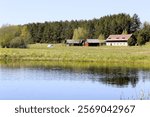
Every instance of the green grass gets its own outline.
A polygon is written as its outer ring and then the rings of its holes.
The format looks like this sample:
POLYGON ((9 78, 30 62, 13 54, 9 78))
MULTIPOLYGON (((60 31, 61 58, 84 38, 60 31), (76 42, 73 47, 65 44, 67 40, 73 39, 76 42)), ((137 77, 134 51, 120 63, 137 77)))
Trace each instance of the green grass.
POLYGON ((72 62, 93 62, 101 64, 108 64, 121 65, 123 66, 127 64, 128 65, 139 66, 144 66, 148 67, 150 64, 150 43, 148 43, 144 46, 138 47, 139 46, 129 47, 110 47, 106 46, 94 47, 68 47, 62 44, 57 44, 52 47, 54 48, 47 48, 47 45, 49 44, 36 44, 28 45, 30 46, 26 49, 20 49, 4 48, 0 48, 0 60, 3 61, 53 61, 72 62))

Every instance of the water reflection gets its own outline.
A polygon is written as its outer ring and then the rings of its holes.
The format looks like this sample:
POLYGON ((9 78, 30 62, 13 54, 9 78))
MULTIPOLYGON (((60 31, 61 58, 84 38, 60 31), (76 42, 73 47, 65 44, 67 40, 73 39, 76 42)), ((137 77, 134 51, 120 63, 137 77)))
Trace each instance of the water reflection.
POLYGON ((109 66, 104 64, 92 63, 82 63, 48 62, 42 62, 38 61, 39 62, 14 62, 0 63, 0 99, 119 99, 122 95, 126 98, 135 97, 140 90, 143 89, 147 92, 149 91, 150 77, 150 70, 148 69, 126 67, 116 66, 109 66))
POLYGON ((101 74, 105 77, 99 79, 99 82, 101 82, 105 84, 119 87, 128 87, 128 85, 132 85, 132 87, 136 87, 137 82, 138 84, 139 79, 138 75, 138 71, 137 69, 121 68, 117 67, 119 68, 102 68, 99 70, 100 74, 101 74))
MULTIPOLYGON (((16 63, 9 62, 11 63, 1 63, 1 67, 6 68, 11 70, 9 71, 14 71, 11 69, 16 69, 21 70, 18 72, 24 71, 22 72, 28 71, 32 71, 32 73, 37 75, 38 73, 42 71, 44 75, 45 74, 51 74, 51 77, 46 77, 44 76, 38 77, 38 78, 46 80, 76 80, 80 81, 80 80, 84 81, 88 81, 89 80, 93 82, 99 82, 103 84, 109 85, 117 87, 128 87, 130 84, 132 87, 136 87, 136 85, 138 82, 140 78, 144 81, 148 79, 150 79, 150 72, 145 70, 141 70, 133 68, 119 67, 111 67, 103 66, 96 64, 85 64, 69 63, 70 64, 66 63, 63 62, 63 64, 59 62, 49 62, 49 64, 41 62, 37 61, 39 62, 31 62, 33 63, 28 62, 24 63, 20 62, 16 64, 16 63), (56 74, 60 76, 61 77, 52 77, 53 76, 57 75, 56 74), (67 77, 65 76, 64 75, 64 74, 68 74, 67 77)), ((32 78, 32 79, 37 77, 29 77, 32 78)))

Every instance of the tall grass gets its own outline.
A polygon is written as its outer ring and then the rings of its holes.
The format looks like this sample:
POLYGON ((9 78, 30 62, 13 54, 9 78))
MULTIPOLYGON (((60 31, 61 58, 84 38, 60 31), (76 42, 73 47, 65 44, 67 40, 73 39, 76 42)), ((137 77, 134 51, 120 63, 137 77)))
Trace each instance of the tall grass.
POLYGON ((68 47, 64 45, 61 44, 55 45, 51 48, 47 48, 47 45, 49 44, 32 44, 34 45, 29 45, 28 49, 17 49, 3 48, 5 49, 0 48, 0 60, 7 61, 59 61, 66 62, 64 61, 71 62, 93 62, 107 64, 119 64, 123 65, 128 64, 136 66, 149 66, 150 64, 150 44, 148 44, 144 46, 138 47, 140 46, 130 47, 110 47, 106 46, 94 47, 68 47))

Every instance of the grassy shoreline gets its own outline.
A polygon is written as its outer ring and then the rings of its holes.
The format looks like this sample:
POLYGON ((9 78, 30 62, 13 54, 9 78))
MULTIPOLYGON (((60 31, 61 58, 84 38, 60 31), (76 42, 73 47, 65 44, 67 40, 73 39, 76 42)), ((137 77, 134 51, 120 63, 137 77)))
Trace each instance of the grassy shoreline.
POLYGON ((116 64, 124 66, 132 64, 132 65, 140 67, 146 67, 150 66, 150 44, 140 47, 137 46, 133 47, 110 47, 106 46, 94 47, 68 47, 64 45, 54 45, 54 47, 52 48, 47 48, 47 44, 32 44, 34 45, 29 45, 29 48, 25 49, 20 49, 4 48, 0 48, 0 61, 46 61, 51 61, 70 62, 93 62, 99 64, 112 64, 116 65, 116 64))

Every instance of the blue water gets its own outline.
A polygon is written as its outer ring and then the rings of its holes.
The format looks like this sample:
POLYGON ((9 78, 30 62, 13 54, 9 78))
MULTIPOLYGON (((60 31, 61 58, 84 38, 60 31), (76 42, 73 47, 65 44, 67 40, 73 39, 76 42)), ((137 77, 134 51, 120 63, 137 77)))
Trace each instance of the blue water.
POLYGON ((142 97, 149 100, 148 96, 150 93, 150 70, 129 69, 125 68, 122 69, 118 68, 112 69, 106 68, 102 68, 95 70, 88 70, 68 69, 62 68, 58 69, 48 68, 50 69, 42 68, 28 68, 20 67, 22 68, 4 67, 0 67, 0 99, 3 100, 106 100, 135 99, 139 99, 142 97), (144 97, 143 95, 144 92, 144 97))

